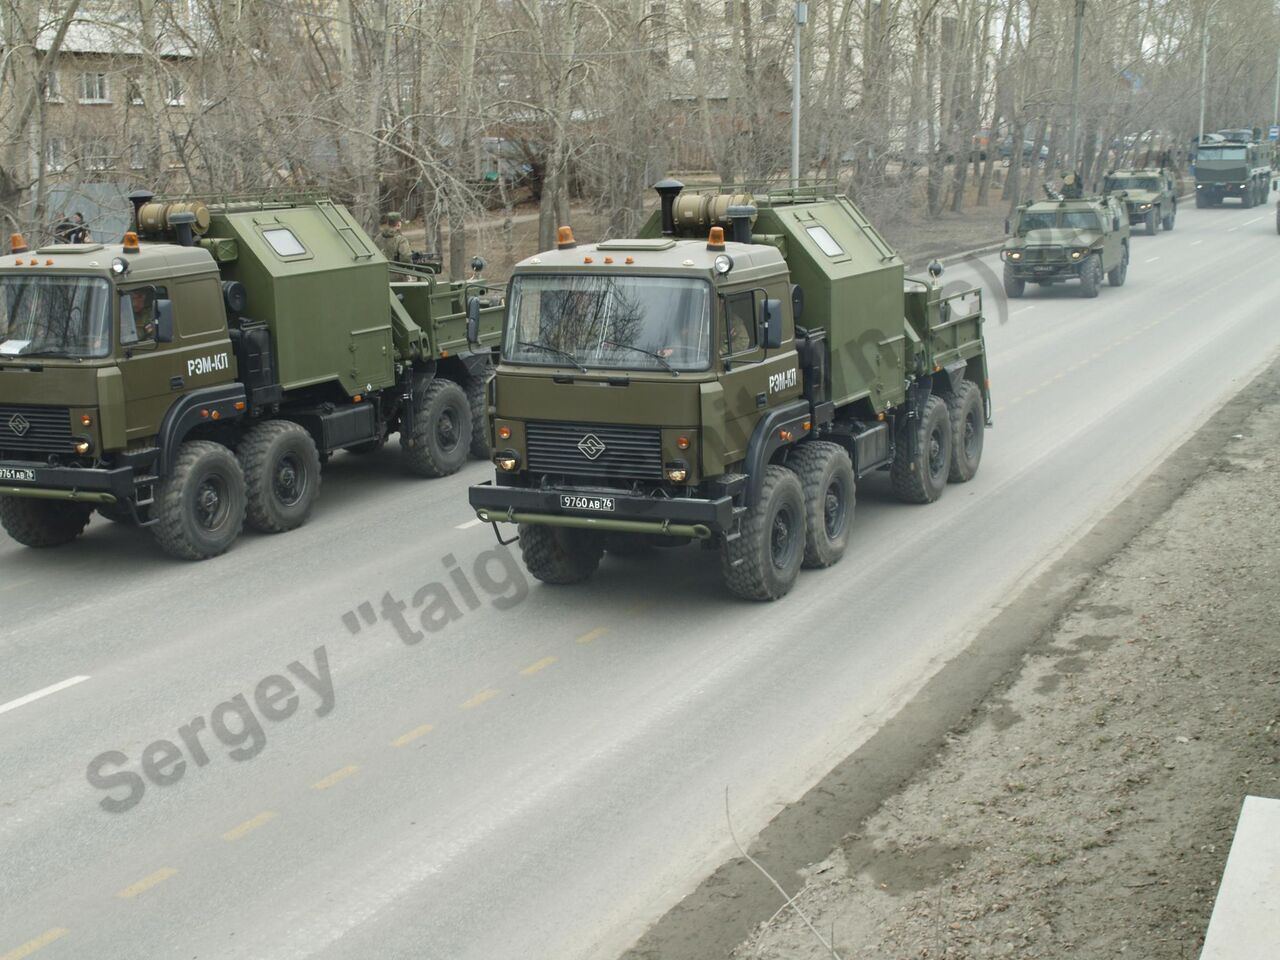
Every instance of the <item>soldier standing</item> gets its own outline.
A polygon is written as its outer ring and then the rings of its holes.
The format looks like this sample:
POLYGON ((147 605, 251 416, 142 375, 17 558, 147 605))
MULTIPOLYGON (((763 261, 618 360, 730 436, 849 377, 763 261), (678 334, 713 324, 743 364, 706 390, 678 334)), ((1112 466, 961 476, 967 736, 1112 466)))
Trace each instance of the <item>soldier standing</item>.
POLYGON ((402 218, 400 212, 388 212, 381 223, 377 243, 379 249, 388 261, 409 264, 412 260, 412 254, 408 240, 401 234, 402 218))

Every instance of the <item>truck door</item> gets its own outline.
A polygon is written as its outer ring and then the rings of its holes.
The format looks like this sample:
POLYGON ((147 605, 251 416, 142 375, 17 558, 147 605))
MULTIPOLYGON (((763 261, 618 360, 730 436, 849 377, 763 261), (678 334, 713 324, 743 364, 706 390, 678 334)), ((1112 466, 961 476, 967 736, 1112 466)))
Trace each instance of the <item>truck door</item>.
POLYGON ((166 412, 177 398, 195 389, 235 381, 237 372, 228 334, 219 286, 214 278, 174 279, 160 284, 140 284, 118 288, 116 319, 126 413, 126 440, 146 440, 155 436, 166 412), (161 342, 162 319, 167 315, 171 320, 172 342, 161 342))

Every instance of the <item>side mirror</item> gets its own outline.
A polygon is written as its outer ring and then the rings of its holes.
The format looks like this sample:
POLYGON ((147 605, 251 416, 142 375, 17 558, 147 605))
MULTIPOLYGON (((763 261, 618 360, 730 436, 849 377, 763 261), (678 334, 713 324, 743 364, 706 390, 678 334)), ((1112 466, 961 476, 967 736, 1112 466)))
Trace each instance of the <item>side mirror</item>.
POLYGON ((1119 230, 1121 226, 1121 222, 1118 214, 1113 217, 1113 230, 1119 230))
POLYGON ((467 302, 466 337, 469 344, 479 345, 479 331, 481 303, 480 298, 472 296, 467 302))
POLYGON ((1007 217, 1004 222, 1004 231, 1007 236, 1011 233, 1011 222, 1007 217))
POLYGON ((778 299, 771 299, 767 298, 761 302, 759 319, 762 332, 761 340, 766 349, 775 349, 781 347, 782 341, 782 301, 778 299))
POLYGON ((173 343, 173 324, 172 301, 168 299, 156 299, 155 304, 155 324, 156 330, 155 337, 156 343, 173 343))

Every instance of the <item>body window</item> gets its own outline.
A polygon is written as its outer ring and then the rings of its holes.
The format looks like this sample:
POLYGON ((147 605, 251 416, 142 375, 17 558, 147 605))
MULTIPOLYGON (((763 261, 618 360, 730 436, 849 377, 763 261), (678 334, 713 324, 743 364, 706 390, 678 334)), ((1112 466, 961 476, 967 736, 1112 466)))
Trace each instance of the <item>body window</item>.
POLYGON ((819 247, 823 253, 831 257, 843 256, 845 252, 825 227, 819 225, 806 227, 806 231, 819 247))
POLYGON ((291 257, 305 255, 307 251, 290 229, 282 227, 269 229, 264 229, 262 233, 263 237, 276 253, 282 257, 291 257))

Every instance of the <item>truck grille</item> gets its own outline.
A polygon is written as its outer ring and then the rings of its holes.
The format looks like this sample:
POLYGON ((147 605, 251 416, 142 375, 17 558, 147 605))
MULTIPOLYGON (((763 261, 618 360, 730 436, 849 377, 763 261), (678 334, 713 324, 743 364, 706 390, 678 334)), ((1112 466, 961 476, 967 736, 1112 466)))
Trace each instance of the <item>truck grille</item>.
POLYGON ((0 453, 38 453, 43 454, 72 452, 72 438, 69 409, 60 407, 0 405, 0 453))
POLYGON ((1024 252, 1024 262, 1036 263, 1041 262, 1051 262, 1065 259, 1062 246, 1046 246, 1044 247, 1027 247, 1024 252))
POLYGON ((627 426, 542 422, 531 422, 526 425, 528 466, 531 471, 565 475, 643 479, 662 479, 663 473, 660 430, 656 428, 627 426))

